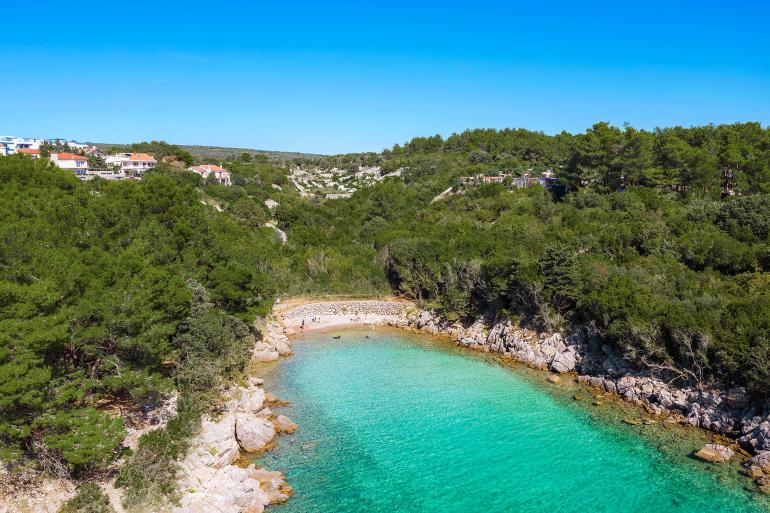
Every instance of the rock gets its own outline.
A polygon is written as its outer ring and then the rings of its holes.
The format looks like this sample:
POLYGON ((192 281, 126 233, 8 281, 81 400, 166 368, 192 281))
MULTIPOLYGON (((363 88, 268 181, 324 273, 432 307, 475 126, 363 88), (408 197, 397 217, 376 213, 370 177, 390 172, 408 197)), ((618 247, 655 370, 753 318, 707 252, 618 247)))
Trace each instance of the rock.
POLYGON ((292 421, 287 417, 283 415, 278 415, 273 421, 275 428, 276 432, 281 433, 294 433, 298 429, 298 425, 292 421))
POLYGON ((547 377, 547 381, 548 381, 551 383, 556 384, 560 383, 561 380, 560 380, 559 376, 551 374, 547 377))
POLYGON ((262 362, 266 362, 278 360, 280 356, 279 352, 274 350, 268 349, 263 349, 261 350, 254 350, 252 357, 256 360, 262 362))
POLYGON ((221 513, 264 512, 264 507, 270 504, 270 495, 261 488, 260 482, 249 475, 249 469, 244 469, 233 466, 228 466, 216 472, 209 480, 197 487, 193 491, 183 494, 179 502, 179 506, 173 509, 174 513, 221 513))
POLYGON ((265 391, 260 388, 250 388, 241 388, 241 398, 239 402, 238 407, 241 411, 250 413, 262 410, 265 399, 265 391))
POLYGON ((237 458, 239 450, 237 442, 235 438, 235 415, 231 412, 229 412, 216 422, 208 419, 204 419, 201 424, 200 445, 213 459, 210 463, 214 468, 220 468, 230 464, 237 458))
POLYGON ((638 419, 625 418, 624 420, 623 418, 623 423, 630 425, 637 426, 642 424, 642 421, 638 419))
POLYGON ((568 350, 561 353, 557 353, 553 358, 550 365, 551 370, 558 373, 564 373, 573 371, 577 365, 575 350, 568 350))
POLYGON ((770 451, 766 451, 758 454, 749 460, 748 465, 757 467, 762 473, 770 475, 770 451))
POLYGON ((758 425, 744 436, 739 439, 739 443, 744 447, 755 452, 770 451, 770 421, 764 420, 758 425))
POLYGON ((243 413, 239 413, 236 418, 235 425, 235 437, 243 450, 249 452, 256 452, 261 450, 272 440, 275 435, 275 427, 269 420, 249 414, 243 413))
POLYGON ((283 341, 278 341, 275 346, 275 350, 277 351, 280 356, 287 356, 292 354, 292 350, 290 346, 287 342, 283 341))
POLYGON ((696 452, 695 456, 701 460, 713 463, 723 463, 729 461, 734 455, 734 451, 728 447, 717 444, 706 444, 703 448, 696 452))
POLYGON ((261 488, 267 496, 270 504, 282 503, 289 499, 293 492, 292 488, 285 481, 284 475, 281 472, 262 469, 258 469, 252 464, 246 470, 250 478, 259 482, 261 488))

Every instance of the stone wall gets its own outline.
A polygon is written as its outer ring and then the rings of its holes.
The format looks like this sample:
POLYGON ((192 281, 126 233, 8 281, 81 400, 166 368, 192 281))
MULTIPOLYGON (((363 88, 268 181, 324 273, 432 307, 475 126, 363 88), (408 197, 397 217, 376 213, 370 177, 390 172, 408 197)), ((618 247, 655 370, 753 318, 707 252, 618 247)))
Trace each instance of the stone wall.
POLYGON ((403 314, 408 307, 412 306, 411 303, 388 301, 366 300, 359 301, 340 301, 308 303, 294 308, 283 313, 282 316, 285 320, 293 320, 307 318, 311 318, 317 316, 336 316, 340 315, 361 316, 399 316, 403 314))

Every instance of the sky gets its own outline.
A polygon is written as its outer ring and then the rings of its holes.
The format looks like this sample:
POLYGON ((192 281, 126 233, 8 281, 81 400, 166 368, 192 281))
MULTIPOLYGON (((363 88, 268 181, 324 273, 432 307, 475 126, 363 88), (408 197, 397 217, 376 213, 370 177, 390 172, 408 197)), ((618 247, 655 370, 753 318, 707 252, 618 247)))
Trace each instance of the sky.
POLYGON ((470 128, 520 127, 550 133, 581 132, 599 120, 649 129, 659 126, 713 124, 755 121, 770 125, 770 1, 610 1, 342 2, 199 2, 195 1, 53 2, 46 0, 6 8, 0 26, 0 134, 97 142, 127 143, 145 140, 331 154, 381 150, 416 136, 447 135, 470 128))

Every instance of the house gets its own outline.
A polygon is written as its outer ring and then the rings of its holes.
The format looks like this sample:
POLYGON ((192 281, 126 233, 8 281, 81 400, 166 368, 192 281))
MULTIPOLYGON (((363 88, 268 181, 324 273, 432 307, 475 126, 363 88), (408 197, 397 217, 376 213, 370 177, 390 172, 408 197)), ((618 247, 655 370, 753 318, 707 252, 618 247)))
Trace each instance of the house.
POLYGON ((40 150, 38 149, 26 148, 19 148, 21 149, 17 149, 17 153, 20 154, 25 154, 29 156, 33 159, 37 159, 40 158, 40 150))
POLYGON ((93 156, 98 157, 103 159, 107 159, 108 156, 107 153, 95 146, 90 146, 84 149, 84 153, 88 156, 93 156))
POLYGON ((52 153, 49 160, 62 169, 74 171, 76 175, 85 175, 88 167, 88 162, 86 157, 75 154, 61 152, 63 153, 52 153))
POLYGON ((227 170, 219 166, 211 164, 205 164, 207 165, 190 166, 188 170, 202 176, 205 181, 209 176, 213 174, 217 182, 222 185, 231 185, 231 175, 227 170))
POLYGON ((502 174, 497 176, 481 176, 481 182, 485 184, 496 183, 500 183, 500 184, 504 183, 505 179, 511 175, 507 174, 502 174))
POLYGON ((10 136, 0 136, 0 156, 6 156, 14 154, 16 150, 14 139, 14 137, 10 136))
POLYGON ((157 162, 152 155, 141 153, 119 153, 114 155, 109 156, 105 159, 108 165, 118 166, 120 171, 126 175, 140 177, 146 171, 154 168, 157 162))

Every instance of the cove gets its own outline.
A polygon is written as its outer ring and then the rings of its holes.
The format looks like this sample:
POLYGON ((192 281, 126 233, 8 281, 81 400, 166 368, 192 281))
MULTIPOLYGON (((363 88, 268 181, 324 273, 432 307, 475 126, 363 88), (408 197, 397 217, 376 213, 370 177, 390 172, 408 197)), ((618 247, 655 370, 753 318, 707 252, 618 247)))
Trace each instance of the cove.
POLYGON ((503 366, 488 357, 477 356, 423 336, 387 330, 348 330, 307 335, 294 343, 295 355, 280 363, 268 364, 262 370, 271 389, 292 405, 281 409, 301 426, 296 435, 282 437, 276 450, 263 457, 261 463, 284 471, 296 494, 276 511, 297 513, 334 512, 667 512, 768 512, 765 498, 746 491, 747 482, 738 477, 734 468, 708 466, 687 456, 702 440, 685 438, 675 427, 624 426, 618 419, 629 412, 621 406, 599 413, 572 399, 573 390, 547 386, 542 373, 503 366))

